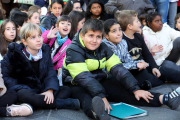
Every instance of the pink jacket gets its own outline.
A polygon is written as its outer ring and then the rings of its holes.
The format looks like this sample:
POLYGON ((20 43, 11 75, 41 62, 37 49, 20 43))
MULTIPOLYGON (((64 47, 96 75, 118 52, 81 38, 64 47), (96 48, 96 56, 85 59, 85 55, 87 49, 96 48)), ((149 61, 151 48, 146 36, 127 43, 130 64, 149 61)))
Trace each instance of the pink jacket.
MULTIPOLYGON (((54 69, 57 70, 58 68, 62 68, 64 58, 66 54, 66 49, 71 42, 72 41, 68 38, 63 44, 59 51, 57 53, 53 58, 52 61, 53 61, 54 69)), ((50 48, 52 46, 56 39, 57 38, 47 39, 47 34, 48 34, 50 30, 45 30, 47 31, 44 31, 42 35, 43 37, 43 43, 48 44, 49 44, 50 48)))

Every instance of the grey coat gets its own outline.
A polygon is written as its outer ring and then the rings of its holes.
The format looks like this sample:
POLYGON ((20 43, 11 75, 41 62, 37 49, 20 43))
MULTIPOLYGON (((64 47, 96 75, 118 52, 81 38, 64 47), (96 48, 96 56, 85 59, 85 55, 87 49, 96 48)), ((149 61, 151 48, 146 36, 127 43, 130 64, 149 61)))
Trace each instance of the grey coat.
POLYGON ((149 12, 154 12, 155 10, 155 9, 149 0, 109 0, 105 5, 105 9, 106 13, 111 14, 115 14, 117 10, 133 10, 137 12, 138 14, 139 15, 144 12, 151 13, 149 12))

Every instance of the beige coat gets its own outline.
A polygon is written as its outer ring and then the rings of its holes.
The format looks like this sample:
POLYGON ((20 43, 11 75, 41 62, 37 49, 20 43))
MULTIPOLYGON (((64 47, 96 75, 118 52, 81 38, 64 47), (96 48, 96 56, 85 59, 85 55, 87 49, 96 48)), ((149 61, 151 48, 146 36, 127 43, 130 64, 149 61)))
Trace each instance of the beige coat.
POLYGON ((147 46, 148 46, 149 49, 153 49, 152 48, 155 44, 159 45, 163 45, 163 51, 161 52, 155 53, 155 55, 153 56, 157 64, 157 65, 161 65, 163 61, 167 58, 171 51, 173 47, 173 41, 178 37, 180 37, 180 32, 175 30, 171 28, 165 23, 164 25, 163 23, 163 27, 162 30, 155 33, 155 32, 151 30, 152 29, 146 26, 143 27, 143 34, 148 42, 147 46))
POLYGON ((2 78, 1 69, 1 63, 0 66, 0 96, 4 95, 5 94, 7 89, 6 88, 4 84, 4 82, 2 78))

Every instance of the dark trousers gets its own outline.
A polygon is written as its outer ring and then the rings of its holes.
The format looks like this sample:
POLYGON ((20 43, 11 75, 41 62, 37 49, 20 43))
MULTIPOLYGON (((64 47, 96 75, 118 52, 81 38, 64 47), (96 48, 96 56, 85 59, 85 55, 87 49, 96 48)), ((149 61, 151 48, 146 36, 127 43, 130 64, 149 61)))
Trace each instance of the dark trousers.
POLYGON ((179 37, 175 39, 173 43, 173 50, 172 48, 170 55, 165 59, 171 61, 175 63, 179 60, 180 56, 180 37, 179 37))
POLYGON ((17 93, 14 91, 7 91, 4 95, 0 97, 0 117, 5 117, 6 115, 6 107, 11 105, 17 102, 17 93))
POLYGON ((174 83, 180 83, 180 67, 175 64, 175 63, 171 61, 165 60, 159 68, 159 70, 161 74, 162 75, 158 78, 153 74, 151 69, 149 68, 147 68, 143 70, 139 71, 137 69, 138 73, 133 71, 134 72, 131 72, 136 79, 138 80, 139 84, 139 85, 143 85, 141 84, 146 80, 150 81, 152 85, 152 87, 158 86, 163 84, 166 81, 170 81, 174 83))
POLYGON ((46 100, 45 102, 44 99, 45 95, 43 95, 37 94, 33 92, 26 89, 19 90, 17 93, 18 93, 18 100, 23 103, 28 103, 34 107, 35 108, 51 109, 56 108, 56 99, 65 99, 70 97, 71 95, 71 89, 69 87, 65 86, 61 86, 60 85, 59 90, 56 96, 54 96, 54 102, 50 104, 46 104, 46 100))
MULTIPOLYGON (((150 103, 148 103, 143 99, 139 99, 141 100, 137 101, 134 95, 134 94, 128 92, 115 78, 111 76, 107 79, 101 82, 102 86, 105 88, 108 101, 113 102, 124 102, 129 104, 145 106, 159 106, 162 104, 159 102, 159 98, 160 94, 158 93, 152 93, 154 96, 153 100, 150 100, 150 103)), ((86 115, 93 118, 93 115, 91 111, 92 109, 92 99, 93 97, 89 95, 87 91, 81 87, 79 86, 74 86, 70 85, 70 86, 72 89, 72 97, 78 99, 80 99, 79 100, 81 104, 82 110, 84 111, 86 115)))

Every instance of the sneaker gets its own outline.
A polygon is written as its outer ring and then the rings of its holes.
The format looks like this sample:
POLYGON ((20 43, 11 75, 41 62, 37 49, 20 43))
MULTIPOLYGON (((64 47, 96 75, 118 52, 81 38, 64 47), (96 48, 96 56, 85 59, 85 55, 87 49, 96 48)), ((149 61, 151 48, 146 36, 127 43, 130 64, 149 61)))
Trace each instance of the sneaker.
POLYGON ((16 116, 28 116, 32 114, 33 112, 33 111, 32 107, 28 104, 24 103, 25 104, 16 105, 12 105, 7 107, 7 116, 13 116, 11 117, 16 116))
POLYGON ((168 94, 168 98, 167 105, 169 107, 173 110, 177 109, 180 104, 180 96, 176 91, 175 89, 174 91, 173 91, 168 94))
POLYGON ((93 98, 92 101, 92 112, 96 120, 110 120, 110 116, 106 113, 105 108, 104 102, 103 102, 102 98, 101 98, 97 96, 93 98))

